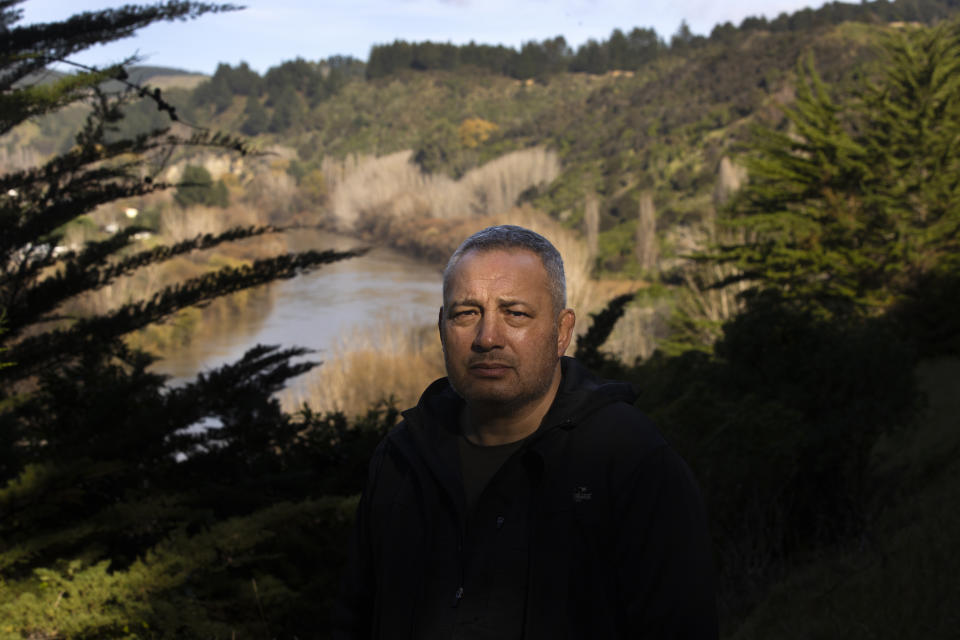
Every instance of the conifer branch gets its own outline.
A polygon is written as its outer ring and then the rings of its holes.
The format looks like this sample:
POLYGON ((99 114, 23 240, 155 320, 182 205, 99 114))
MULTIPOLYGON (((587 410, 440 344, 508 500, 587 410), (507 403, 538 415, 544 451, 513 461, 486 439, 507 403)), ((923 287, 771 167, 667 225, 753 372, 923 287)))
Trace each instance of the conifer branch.
POLYGON ((59 273, 45 279, 9 301, 7 308, 15 310, 10 327, 10 337, 14 336, 25 327, 38 322, 47 322, 56 319, 45 315, 71 297, 104 287, 120 277, 151 264, 162 262, 176 256, 196 251, 210 249, 222 244, 278 231, 275 227, 266 226, 256 227, 234 228, 219 234, 205 234, 171 245, 156 247, 121 259, 114 263, 98 268, 119 250, 129 245, 131 238, 142 229, 135 227, 130 227, 104 241, 88 244, 80 254, 69 253, 59 257, 64 260, 64 269, 59 273))
POLYGON ((180 309, 195 305, 202 305, 224 295, 279 279, 286 279, 336 261, 365 254, 366 249, 345 251, 311 251, 258 260, 249 266, 229 267, 171 286, 155 294, 150 300, 126 304, 114 311, 104 315, 80 320, 69 328, 50 331, 41 336, 29 337, 10 347, 9 357, 18 364, 0 372, 0 379, 13 375, 20 377, 69 360, 76 354, 84 353, 91 347, 106 342, 164 319, 180 309))

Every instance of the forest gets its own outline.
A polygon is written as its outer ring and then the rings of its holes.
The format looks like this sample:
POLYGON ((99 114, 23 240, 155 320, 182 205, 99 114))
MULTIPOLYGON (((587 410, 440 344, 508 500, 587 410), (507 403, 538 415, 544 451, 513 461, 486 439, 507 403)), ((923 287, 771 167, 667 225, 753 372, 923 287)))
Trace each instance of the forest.
POLYGON ((318 364, 297 344, 255 346, 241 358, 176 385, 152 368, 168 349, 203 337, 276 283, 356 258, 382 244, 440 265, 466 234, 489 224, 518 221, 550 236, 564 254, 574 303, 584 324, 573 354, 601 376, 632 381, 642 392, 637 402, 694 469, 709 512, 723 638, 950 638, 956 635, 960 564, 960 463, 960 5, 952 0, 876 0, 717 25, 708 37, 691 34, 685 23, 669 38, 629 25, 573 48, 562 36, 520 47, 399 41, 374 46, 366 62, 345 56, 285 61, 259 75, 245 63, 220 65, 211 77, 126 63, 61 71, 72 55, 163 20, 210 19, 235 7, 181 0, 66 16, 59 23, 23 25, 20 0, 0 0, 0 623, 0 638, 328 638, 329 618, 370 453, 437 370, 437 347, 414 326, 411 350, 393 354, 318 364), (328 390, 341 367, 350 385, 367 387, 372 371, 389 383, 360 398, 289 402, 282 391, 294 378, 313 376, 328 390), (335 230, 357 239, 357 249, 293 251, 283 234, 305 227, 335 230))

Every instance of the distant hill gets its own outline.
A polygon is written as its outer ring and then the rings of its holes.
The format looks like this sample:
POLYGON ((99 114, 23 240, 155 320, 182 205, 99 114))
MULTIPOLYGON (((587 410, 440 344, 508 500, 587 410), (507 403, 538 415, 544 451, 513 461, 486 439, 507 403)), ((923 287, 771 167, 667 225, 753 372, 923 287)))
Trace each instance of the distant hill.
MULTIPOLYGON (((558 180, 523 198, 571 228, 584 231, 586 202, 595 197, 598 205, 597 269, 610 276, 641 277, 645 268, 637 259, 638 213, 645 198, 652 198, 663 265, 689 250, 690 231, 714 214, 721 165, 736 174, 736 157, 754 122, 780 119, 780 108, 792 100, 797 64, 811 55, 822 77, 841 93, 855 74, 868 73, 878 40, 905 22, 932 22, 957 13, 960 0, 896 0, 892 2, 830 3, 817 10, 807 9, 771 20, 748 18, 739 26, 719 24, 708 37, 679 31, 667 42, 650 30, 614 31, 605 42, 591 41, 572 51, 561 39, 526 44, 521 50, 481 45, 457 46, 399 42, 377 47, 377 59, 364 62, 348 57, 283 62, 261 75, 247 67, 222 64, 210 78, 177 69, 144 66, 131 69, 132 80, 161 88, 184 121, 262 139, 265 145, 279 144, 297 149, 298 176, 320 168, 325 158, 361 154, 383 155, 409 149, 422 171, 459 177, 476 166, 511 151, 540 145, 558 151, 564 168, 558 180)), ((163 115, 148 101, 128 109, 130 127, 164 126, 163 115)), ((47 122, 38 136, 60 136, 59 146, 70 142, 64 126, 47 122)))
POLYGON ((673 237, 674 228, 694 226, 713 213, 715 187, 723 158, 735 156, 754 121, 778 117, 778 106, 792 99, 797 62, 812 54, 823 78, 839 87, 871 61, 874 44, 890 26, 874 23, 847 22, 779 32, 749 28, 671 46, 637 68, 599 73, 559 71, 521 80, 471 64, 453 70, 398 68, 382 77, 349 76, 332 85, 322 63, 286 62, 260 76, 222 65, 208 83, 199 85, 180 110, 191 121, 293 147, 308 170, 321 166, 324 157, 342 157, 353 153, 383 155, 409 148, 422 171, 460 177, 474 167, 510 151, 541 145, 559 152, 564 170, 554 183, 540 191, 523 197, 573 229, 584 230, 585 201, 596 196, 599 208, 598 269, 606 274, 639 277, 643 268, 635 252, 639 206, 644 193, 651 194, 656 211, 657 231, 665 258, 688 250, 673 237), (479 127, 485 132, 479 138, 470 131, 479 127))
MULTIPOLYGON (((148 84, 162 89, 176 87, 188 89, 193 89, 204 81, 209 79, 208 75, 169 67, 151 66, 132 66, 127 69, 129 81, 136 84, 148 84)), ((54 69, 47 69, 41 72, 29 75, 16 85, 44 84, 52 82, 68 74, 66 72, 54 69)))
POLYGON ((192 89, 202 82, 208 80, 210 76, 200 73, 175 68, 155 66, 135 66, 128 69, 130 81, 137 84, 148 84, 162 89, 176 87, 192 89))
POLYGON ((158 74, 151 77, 141 84, 146 84, 152 87, 157 87, 161 89, 181 88, 182 89, 193 90, 202 83, 209 80, 209 76, 201 74, 186 74, 166 75, 158 74))

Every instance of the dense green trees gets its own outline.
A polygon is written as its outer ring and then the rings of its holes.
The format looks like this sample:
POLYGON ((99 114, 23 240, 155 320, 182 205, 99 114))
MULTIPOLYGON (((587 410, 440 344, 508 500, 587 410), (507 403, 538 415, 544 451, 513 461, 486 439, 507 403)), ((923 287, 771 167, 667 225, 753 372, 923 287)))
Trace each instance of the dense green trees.
POLYGON ((234 93, 224 74, 219 72, 225 65, 220 65, 217 72, 209 81, 202 84, 195 89, 192 95, 192 99, 195 105, 199 105, 208 104, 213 106, 215 115, 221 113, 227 109, 232 105, 234 97, 234 93))
MULTIPOLYGON (((687 451, 693 467, 702 474, 731 612, 745 610, 805 554, 848 545, 874 535, 875 521, 905 470, 878 472, 883 442, 915 422, 918 404, 913 373, 918 356, 957 354, 960 227, 960 105, 957 66, 960 61, 960 23, 951 20, 930 28, 915 26, 890 31, 877 64, 864 71, 858 84, 841 88, 825 85, 809 62, 798 69, 797 97, 780 123, 758 128, 750 142, 749 181, 729 206, 727 223, 743 233, 702 261, 737 267, 740 272, 721 283, 749 281, 745 309, 726 324, 711 356, 690 352, 674 358, 659 356, 631 371, 648 391, 642 402, 669 427, 672 440, 687 451)), ((868 566, 882 561, 870 543, 858 557, 868 566)))
POLYGON ((187 165, 184 170, 174 196, 176 202, 184 208, 197 205, 227 207, 229 200, 228 190, 222 180, 214 181, 208 170, 202 166, 192 165, 187 165))
MULTIPOLYGON (((584 337, 577 352, 605 374, 633 379, 644 391, 637 404, 652 414, 698 475, 708 506, 721 578, 720 600, 725 620, 734 627, 780 582, 779 595, 789 602, 800 584, 816 590, 811 602, 832 599, 839 583, 851 591, 867 588, 864 608, 888 605, 890 619, 909 629, 913 615, 898 599, 870 601, 885 589, 860 581, 861 571, 884 576, 891 549, 903 543, 899 530, 881 543, 880 521, 904 485, 923 486, 928 477, 955 484, 956 468, 941 462, 911 470, 901 449, 922 413, 915 375, 919 355, 941 357, 960 353, 960 279, 956 265, 960 238, 960 114, 957 65, 960 60, 960 23, 890 30, 877 63, 861 72, 859 83, 830 88, 807 63, 798 69, 797 97, 783 120, 758 129, 748 142, 750 178, 726 211, 728 224, 744 232, 711 256, 700 256, 706 265, 741 269, 731 280, 747 279, 752 285, 742 310, 724 323, 711 352, 660 353, 630 368, 595 349, 627 298, 615 298, 584 337), (810 579, 810 566, 823 557, 843 557, 849 566, 832 563, 818 582, 810 579)), ((852 618, 846 611, 829 617, 814 606, 806 615, 825 616, 811 627, 864 625, 862 635, 897 638, 899 633, 852 618)), ((901 590, 941 593, 924 578, 913 577, 901 590)), ((952 549, 921 550, 954 567, 958 558, 952 549)), ((926 521, 924 535, 942 540, 939 520, 926 521)), ((791 610, 783 602, 766 602, 775 611, 791 610)), ((807 637, 803 630, 783 637, 807 637)))
POLYGON ((249 136, 259 135, 267 130, 269 122, 266 110, 258 98, 254 95, 248 95, 244 109, 244 120, 241 126, 241 132, 249 136))
POLYGON ((821 27, 848 21, 881 22, 917 22, 928 23, 949 17, 960 5, 956 0, 874 0, 857 3, 835 1, 827 3, 817 9, 806 8, 792 13, 782 13, 771 21, 762 16, 752 16, 745 19, 739 27, 743 30, 767 30, 777 32, 793 31, 821 27))
POLYGON ((230 108, 236 96, 246 97, 241 130, 248 135, 256 135, 267 131, 269 122, 274 121, 270 131, 276 132, 300 125, 305 109, 314 107, 339 92, 348 82, 363 77, 366 64, 348 56, 333 56, 315 63, 299 58, 269 68, 263 78, 243 61, 236 67, 221 62, 211 78, 194 89, 190 96, 190 107, 211 107, 214 116, 230 108), (265 108, 272 107, 272 118, 265 108))
POLYGON ((801 69, 796 104, 785 111, 789 127, 758 129, 755 152, 749 160, 750 181, 731 208, 732 222, 746 231, 750 242, 722 247, 718 257, 742 270, 736 278, 749 280, 760 288, 771 288, 827 312, 877 312, 890 306, 927 275, 956 266, 960 224, 960 156, 957 152, 960 132, 960 42, 956 21, 930 29, 910 29, 893 33, 886 44, 886 56, 874 81, 864 83, 842 105, 836 102, 811 66, 801 69))
POLYGON ((254 70, 250 69, 246 62, 241 62, 236 68, 224 63, 220 63, 215 71, 214 78, 221 77, 232 94, 245 96, 256 95, 260 95, 262 88, 262 80, 259 75, 254 70))
POLYGON ((583 71, 600 74, 613 69, 637 69, 650 62, 666 48, 653 29, 634 28, 628 36, 615 29, 609 41, 599 42, 591 40, 573 52, 562 35, 541 42, 528 41, 518 50, 502 46, 470 44, 459 46, 448 43, 419 42, 415 44, 400 40, 391 43, 372 47, 366 70, 369 79, 390 75, 406 69, 421 71, 440 69, 452 70, 465 66, 473 66, 519 79, 535 78, 566 71, 583 71))
POLYGON ((793 32, 813 29, 851 21, 872 22, 904 21, 929 23, 946 17, 960 5, 956 0, 878 0, 863 3, 830 2, 817 9, 808 8, 792 13, 782 13, 773 21, 761 16, 746 17, 737 28, 729 22, 715 27, 708 38, 693 33, 684 20, 667 43, 651 28, 634 28, 627 34, 616 28, 606 40, 589 39, 573 51, 561 36, 541 42, 531 41, 523 44, 520 50, 499 46, 470 44, 461 46, 446 43, 397 41, 372 47, 366 72, 368 78, 378 78, 407 69, 419 70, 450 69, 471 65, 520 79, 533 78, 563 71, 570 71, 600 74, 613 70, 638 70, 660 55, 670 52, 681 54, 691 49, 704 46, 709 42, 728 42, 739 33, 754 31, 793 32))

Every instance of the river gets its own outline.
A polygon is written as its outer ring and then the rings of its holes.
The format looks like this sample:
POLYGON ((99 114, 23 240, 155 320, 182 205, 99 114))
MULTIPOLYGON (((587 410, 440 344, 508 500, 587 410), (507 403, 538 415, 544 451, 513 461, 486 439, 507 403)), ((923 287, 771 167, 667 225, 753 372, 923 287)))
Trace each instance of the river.
MULTIPOLYGON (((157 371, 170 375, 174 385, 194 377, 199 372, 239 359, 250 347, 260 344, 307 347, 317 352, 310 359, 322 359, 338 338, 357 328, 381 326, 385 322, 400 322, 406 324, 435 324, 441 301, 441 273, 438 267, 382 247, 375 247, 365 255, 327 265, 307 274, 269 284, 271 295, 253 297, 260 302, 246 306, 244 313, 203 340, 194 340, 188 347, 166 355, 155 367, 157 371)), ((343 250, 367 245, 359 240, 322 231, 301 229, 289 232, 288 245, 291 251, 334 249, 343 250)))

